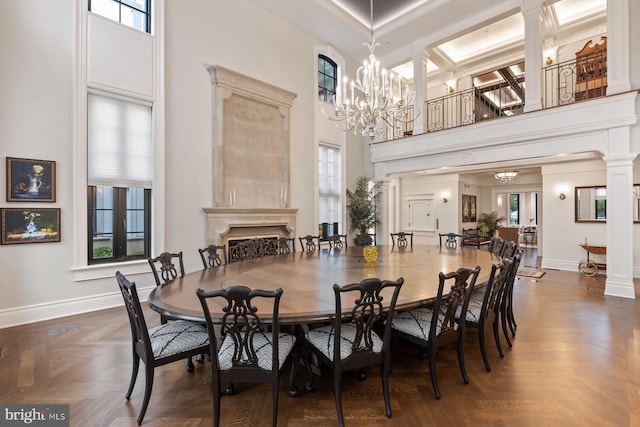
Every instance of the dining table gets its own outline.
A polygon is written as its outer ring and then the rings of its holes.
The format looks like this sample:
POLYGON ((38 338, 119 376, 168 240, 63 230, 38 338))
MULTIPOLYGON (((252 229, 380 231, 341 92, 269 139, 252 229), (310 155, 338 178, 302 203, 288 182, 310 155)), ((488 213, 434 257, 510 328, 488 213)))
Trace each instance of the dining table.
MULTIPOLYGON (((378 278, 384 280, 395 280, 402 277, 404 281, 396 306, 397 310, 411 308, 428 302, 437 296, 440 272, 447 273, 462 267, 481 267, 478 284, 488 279, 492 264, 500 261, 498 257, 487 250, 468 247, 446 248, 433 245, 415 245, 411 248, 402 248, 382 245, 378 247, 378 258, 373 262, 367 262, 363 255, 363 247, 351 246, 340 249, 333 248, 266 256, 254 259, 234 262, 184 275, 154 289, 149 294, 147 302, 153 310, 168 317, 200 322, 204 322, 203 310, 196 295, 196 289, 210 290, 242 285, 254 289, 270 290, 283 289, 279 307, 278 319, 281 325, 307 324, 329 320, 335 316, 335 294, 332 286, 359 282, 366 278, 378 278)), ((254 303, 263 321, 269 322, 271 314, 270 303, 257 298, 254 303)), ((221 314, 213 318, 219 321, 223 311, 222 300, 209 302, 211 312, 221 314)), ((344 316, 353 305, 353 296, 343 296, 344 316)), ((391 291, 385 301, 390 302, 391 291)))

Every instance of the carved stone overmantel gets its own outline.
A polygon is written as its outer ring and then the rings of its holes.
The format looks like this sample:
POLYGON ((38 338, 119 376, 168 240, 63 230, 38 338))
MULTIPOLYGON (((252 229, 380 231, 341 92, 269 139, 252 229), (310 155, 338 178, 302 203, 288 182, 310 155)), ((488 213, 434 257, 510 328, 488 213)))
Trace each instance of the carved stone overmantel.
POLYGON ((212 86, 213 202, 213 207, 256 208, 287 208, 291 205, 289 199, 290 165, 290 109, 296 94, 261 81, 235 72, 220 66, 212 66, 208 68, 210 74, 212 86))

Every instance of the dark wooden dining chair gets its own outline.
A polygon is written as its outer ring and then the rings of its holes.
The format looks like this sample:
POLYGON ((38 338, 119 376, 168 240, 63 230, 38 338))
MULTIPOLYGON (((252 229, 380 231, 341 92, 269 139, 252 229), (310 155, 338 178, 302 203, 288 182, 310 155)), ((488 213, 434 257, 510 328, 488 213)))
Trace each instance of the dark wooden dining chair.
POLYGON ((349 237, 346 235, 338 234, 334 234, 328 237, 329 240, 330 248, 337 249, 342 249, 348 247, 347 237, 349 237))
POLYGON ((204 270, 211 268, 217 268, 223 264, 227 264, 228 262, 226 247, 225 245, 210 245, 206 247, 198 249, 200 255, 204 266, 204 270))
MULTIPOLYGON (((182 252, 176 253, 163 252, 158 256, 154 258, 148 258, 149 263, 157 286, 160 286, 169 282, 179 277, 184 277, 185 273, 184 268, 182 252)), ((161 315, 161 323, 165 324, 170 318, 164 315, 161 315)))
POLYGON ((130 384, 125 397, 128 401, 132 394, 139 368, 141 359, 145 365, 145 389, 143 401, 137 420, 138 424, 142 423, 148 406, 152 390, 155 368, 176 361, 189 358, 195 355, 208 354, 209 350, 209 335, 205 325, 193 322, 178 320, 167 323, 148 329, 140 303, 135 284, 127 279, 118 271, 116 277, 124 302, 131 327, 133 363, 130 384))
POLYGON ((238 243, 238 247, 240 252, 240 260, 247 260, 260 258, 265 256, 265 243, 263 239, 255 238, 257 239, 249 239, 238 243))
POLYGON ((495 254, 494 249, 497 243, 499 242, 500 238, 496 236, 491 236, 493 237, 490 237, 488 246, 487 247, 489 252, 490 252, 495 254))
POLYGON ((303 237, 299 237, 301 247, 303 252, 313 252, 319 249, 320 236, 307 235, 303 237))
POLYGON ((182 252, 176 253, 163 252, 158 256, 154 258, 148 258, 148 261, 151 267, 157 286, 159 286, 169 282, 175 279, 179 276, 184 277, 185 273, 182 252))
POLYGON ((513 290, 517 273, 523 254, 523 247, 518 247, 515 252, 512 265, 507 275, 507 281, 505 285, 504 295, 502 301, 500 312, 501 316, 501 321, 504 337, 510 349, 512 346, 511 337, 515 337, 517 325, 515 321, 513 310, 513 290))
MULTIPOLYGON (((184 277, 185 273, 183 259, 183 254, 182 251, 178 253, 173 253, 165 252, 154 258, 148 258, 149 263, 157 286, 161 286, 174 280, 178 277, 184 277)), ((192 358, 187 358, 187 370, 191 372, 195 369, 192 358)), ((160 316, 162 324, 166 324, 168 320, 173 320, 175 319, 162 313, 160 316)), ((204 360, 204 358, 201 354, 197 360, 201 364, 204 360)))
MULTIPOLYGON (((196 293, 202 306, 209 336, 211 363, 210 384, 213 401, 213 426, 218 427, 220 423, 220 402, 222 393, 221 384, 228 383, 223 393, 229 395, 234 393, 234 382, 271 384, 272 402, 271 426, 276 427, 277 421, 279 374, 285 362, 293 352, 297 337, 279 331, 278 315, 280 299, 283 293, 282 288, 274 291, 253 290, 245 286, 232 286, 228 288, 208 291, 197 289, 196 293), (256 300, 273 300, 273 309, 265 315, 272 318, 269 332, 265 332, 264 324, 257 313, 256 300), (217 306, 221 303, 221 307, 213 316, 222 318, 216 320, 218 331, 216 334, 210 301, 217 306), (217 336, 221 337, 219 344, 217 336)), ((294 382, 297 360, 292 362, 289 394, 293 397, 297 396, 297 389, 294 382)))
POLYGON ((279 237, 277 240, 278 253, 283 254, 296 253, 295 244, 295 237, 279 237))
POLYGON ((398 232, 396 233, 390 233, 392 241, 392 247, 396 247, 400 249, 404 249, 408 247, 413 248, 413 233, 403 232, 398 232))
MULTIPOLYGON (((381 280, 377 278, 367 278, 358 283, 341 286, 334 283, 335 305, 336 309, 333 321, 328 325, 309 330, 305 335, 306 344, 311 350, 306 352, 305 365, 309 374, 309 383, 305 386, 306 390, 313 390, 313 374, 311 370, 310 354, 317 354, 323 363, 332 368, 337 415, 339 427, 344 425, 341 397, 341 378, 342 372, 379 364, 381 373, 386 416, 391 417, 388 376, 390 368, 390 322, 386 323, 382 338, 374 330, 375 325, 386 315, 387 320, 393 318, 396 303, 404 278, 395 281, 381 280), (347 315, 343 319, 342 297, 350 295, 354 296, 354 304, 347 315), (387 288, 393 288, 392 298, 385 297, 385 301, 389 301, 388 307, 384 310, 382 292, 387 288)), ((361 371, 359 378, 364 379, 364 372, 361 371)))
POLYGON ((499 257, 501 257, 502 253, 503 245, 504 247, 505 242, 503 239, 498 237, 494 242, 493 246, 491 246, 491 252, 495 255, 499 257))
POLYGON ((474 288, 471 294, 465 319, 466 321, 466 327, 478 329, 479 346, 486 370, 490 372, 491 368, 489 363, 486 348, 486 343, 490 330, 493 334, 500 357, 504 356, 501 345, 499 336, 500 318, 500 310, 505 287, 512 261, 510 258, 505 258, 500 263, 492 265, 490 276, 485 285, 474 288))
POLYGON ((512 258, 518 246, 515 242, 511 241, 505 241, 503 244, 500 254, 501 258, 512 258))
POLYGON ((462 268, 446 274, 440 272, 438 292, 435 301, 428 306, 396 313, 392 321, 392 327, 393 333, 409 341, 417 344, 423 348, 421 355, 429 358, 429 370, 436 399, 441 398, 436 375, 436 354, 439 348, 445 345, 456 343, 460 370, 465 384, 469 383, 464 361, 464 338, 465 322, 461 320, 465 318, 469 300, 480 270, 479 265, 473 269, 467 268, 462 268))

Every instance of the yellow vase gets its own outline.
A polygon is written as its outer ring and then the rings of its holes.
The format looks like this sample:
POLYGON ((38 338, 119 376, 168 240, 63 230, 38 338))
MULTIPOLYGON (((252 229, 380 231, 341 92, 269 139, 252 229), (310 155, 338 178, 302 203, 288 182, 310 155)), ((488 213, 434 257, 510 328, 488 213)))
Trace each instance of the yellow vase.
POLYGON ((363 249, 363 255, 367 263, 372 263, 376 261, 378 257, 378 248, 375 246, 365 246, 363 249))

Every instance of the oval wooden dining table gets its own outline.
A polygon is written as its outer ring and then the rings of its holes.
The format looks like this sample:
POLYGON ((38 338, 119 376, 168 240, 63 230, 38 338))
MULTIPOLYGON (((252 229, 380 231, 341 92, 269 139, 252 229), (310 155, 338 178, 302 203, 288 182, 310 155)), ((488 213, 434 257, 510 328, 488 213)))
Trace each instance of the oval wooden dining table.
MULTIPOLYGON (((365 278, 376 277, 385 280, 395 280, 403 276, 404 283, 399 295, 396 309, 406 309, 436 298, 439 282, 438 273, 454 271, 460 267, 481 267, 478 283, 486 280, 489 275, 491 264, 500 261, 495 255, 484 249, 468 248, 447 249, 436 246, 416 246, 411 249, 400 249, 389 246, 378 246, 379 254, 375 263, 365 263, 362 247, 353 247, 267 256, 258 259, 235 262, 211 269, 191 273, 152 290, 148 298, 148 303, 152 309, 164 315, 194 321, 204 322, 202 308, 196 295, 196 289, 212 290, 237 285, 266 290, 283 289, 278 318, 281 324, 302 324, 328 320, 335 316, 335 298, 332 286, 336 283, 341 285, 358 282, 365 278)), ((260 301, 255 302, 263 321, 269 322, 271 310, 260 301)), ((209 303, 212 313, 222 313, 222 305, 215 305, 215 300, 209 303)), ((353 296, 351 301, 343 300, 343 308, 353 306, 353 296)))

